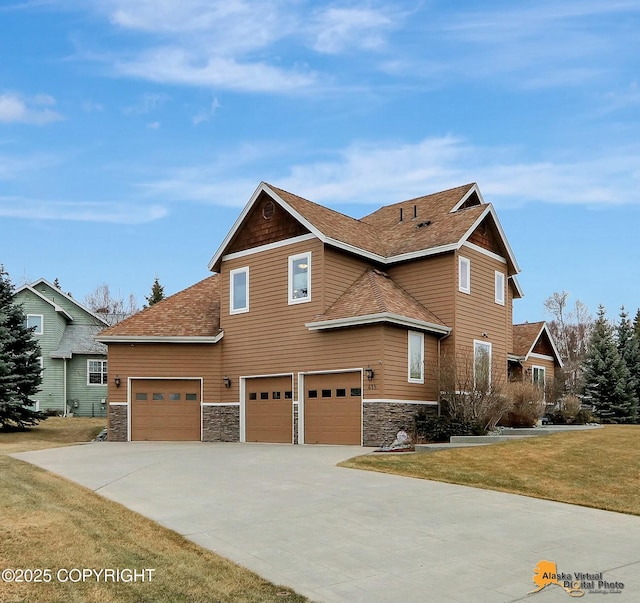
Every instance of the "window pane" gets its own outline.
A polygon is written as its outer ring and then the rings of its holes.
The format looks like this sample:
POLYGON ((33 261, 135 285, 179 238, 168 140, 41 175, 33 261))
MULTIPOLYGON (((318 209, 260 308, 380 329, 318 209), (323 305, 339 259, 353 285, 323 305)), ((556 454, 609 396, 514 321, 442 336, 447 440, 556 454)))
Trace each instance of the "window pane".
POLYGON ((148 394, 146 393, 136 393, 135 399, 138 401, 144 401, 148 400, 148 394))
POLYGON ((281 392, 279 391, 276 391, 272 392, 272 399, 276 400, 280 400, 281 398, 281 392))
POLYGON ((162 393, 153 393, 152 398, 155 401, 163 401, 164 399, 164 394, 162 393))
POLYGON ((284 392, 284 398, 287 399, 292 399, 292 391, 289 390, 284 392))
POLYGON ((409 380, 422 381, 424 372, 423 365, 423 337, 421 333, 417 333, 409 332, 409 348, 408 352, 409 360, 409 380))
POLYGON ((181 399, 181 394, 179 393, 170 393, 169 396, 169 400, 172 401, 180 401, 181 399))
POLYGON ((322 396, 323 398, 327 398, 331 397, 331 394, 332 390, 330 389, 322 389, 322 396))
POLYGON ((261 392, 260 395, 260 399, 263 400, 267 400, 269 399, 269 395, 268 392, 261 392))
POLYGON ((340 388, 336 389, 336 397, 346 397, 346 389, 344 388, 340 388))
POLYGON ((247 307, 247 272, 238 272, 233 274, 233 280, 232 284, 233 288, 233 309, 236 310, 242 309, 247 307))
POLYGON ((350 391, 350 395, 354 397, 357 396, 361 396, 361 388, 351 388, 350 391))
POLYGON ((293 278, 292 295, 292 299, 303 299, 308 297, 308 262, 307 258, 293 260, 292 280, 293 278))
POLYGON ((197 394, 195 393, 188 393, 186 394, 185 395, 185 400, 188 401, 197 401, 197 394))
POLYGON ((250 392, 249 395, 249 400, 257 400, 257 393, 255 392, 250 392))
POLYGON ((318 393, 317 390, 309 390, 308 393, 308 398, 316 398, 318 397, 318 393))
POLYGON ((474 376, 476 388, 481 390, 488 388, 491 380, 491 347, 489 343, 476 342, 474 348, 474 376))
POLYGON ((35 328, 34 333, 37 334, 42 334, 43 328, 42 330, 42 325, 43 317, 39 315, 27 315, 27 328, 35 328))

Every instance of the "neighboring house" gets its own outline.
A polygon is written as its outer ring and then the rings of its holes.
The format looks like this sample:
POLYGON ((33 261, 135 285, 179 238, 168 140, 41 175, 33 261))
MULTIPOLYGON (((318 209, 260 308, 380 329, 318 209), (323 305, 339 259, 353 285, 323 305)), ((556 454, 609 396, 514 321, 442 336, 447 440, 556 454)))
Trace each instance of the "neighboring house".
POLYGON ((42 356, 43 380, 36 398, 38 410, 54 410, 64 415, 71 414, 82 416, 105 416, 107 392, 107 347, 95 340, 95 335, 107 326, 106 322, 72 298, 44 279, 40 279, 17 289, 13 298, 21 305, 27 318, 27 325, 35 328, 34 335, 40 345, 42 356))
POLYGON ((267 184, 260 184, 208 265, 216 274, 102 332, 97 338, 109 347, 109 439, 114 440, 180 440, 280 442, 378 445, 392 440, 400 426, 410 424, 421 406, 437 412, 440 395, 439 366, 446 355, 467 355, 474 367, 506 379, 509 359, 513 356, 512 302, 523 295, 516 279, 519 267, 492 205, 485 203, 475 183, 388 206, 357 220, 267 184))
POLYGON ((513 352, 508 356, 510 380, 525 380, 533 382, 546 391, 553 386, 556 368, 562 368, 563 364, 551 334, 545 322, 540 322, 519 324, 513 325, 513 352))

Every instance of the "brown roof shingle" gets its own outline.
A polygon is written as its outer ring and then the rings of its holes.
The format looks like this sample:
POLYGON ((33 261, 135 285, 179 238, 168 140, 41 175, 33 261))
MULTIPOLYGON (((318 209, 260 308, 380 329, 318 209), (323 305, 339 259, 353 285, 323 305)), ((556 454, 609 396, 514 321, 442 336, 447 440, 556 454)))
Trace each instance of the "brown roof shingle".
POLYGON ((513 325, 513 355, 520 357, 526 357, 534 345, 545 323, 544 321, 539 321, 541 322, 517 324, 513 325))
POLYGON ((447 328, 446 324, 398 285, 385 273, 373 268, 368 268, 361 275, 327 310, 324 314, 315 317, 315 321, 320 322, 371 316, 386 313, 447 328))
POLYGON ((216 274, 147 308, 123 321, 101 332, 98 337, 124 336, 163 337, 213 337, 220 333, 220 276, 216 274))

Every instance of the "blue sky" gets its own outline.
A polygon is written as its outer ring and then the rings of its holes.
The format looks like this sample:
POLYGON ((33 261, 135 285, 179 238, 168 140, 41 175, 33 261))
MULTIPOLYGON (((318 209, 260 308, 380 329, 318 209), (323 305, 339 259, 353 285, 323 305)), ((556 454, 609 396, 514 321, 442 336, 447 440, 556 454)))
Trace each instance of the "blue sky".
POLYGON ((520 282, 526 296, 515 305, 514 321, 545 319, 543 302, 552 292, 566 290, 594 310, 602 302, 613 317, 623 303, 633 315, 640 302, 640 2, 620 0, 501 2, 389 1, 223 0, 3 0, 0 9, 0 259, 17 285, 39 278, 59 278, 63 288, 81 300, 103 282, 126 298, 132 292, 142 304, 156 273, 169 295, 207 276, 208 261, 261 179, 358 218, 382 205, 476 181, 486 201, 493 202, 521 267, 520 282))

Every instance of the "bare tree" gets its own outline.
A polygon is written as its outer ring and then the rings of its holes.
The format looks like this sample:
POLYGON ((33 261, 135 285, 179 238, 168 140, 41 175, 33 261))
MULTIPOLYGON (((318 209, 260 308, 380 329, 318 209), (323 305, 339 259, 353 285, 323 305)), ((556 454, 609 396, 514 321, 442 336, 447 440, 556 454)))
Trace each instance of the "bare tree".
POLYGON ((553 318, 548 324, 551 333, 557 345, 559 353, 564 364, 563 372, 564 390, 571 394, 575 394, 581 389, 582 369, 582 364, 586 356, 587 348, 594 321, 586 305, 577 299, 571 308, 568 301, 569 292, 563 291, 561 293, 555 292, 544 302, 545 310, 553 318))
POLYGON ((452 353, 444 355, 440 368, 440 379, 441 395, 447 406, 449 415, 465 423, 476 424, 486 431, 490 431, 494 429, 504 414, 510 410, 512 403, 504 393, 505 385, 505 375, 492 368, 488 358, 481 355, 475 355, 471 349, 454 354, 452 353))
POLYGON ((94 291, 86 296, 84 301, 85 305, 104 320, 111 326, 134 314, 139 310, 135 296, 130 293, 126 301, 118 291, 117 295, 112 294, 108 284, 104 283, 97 286, 94 291))

